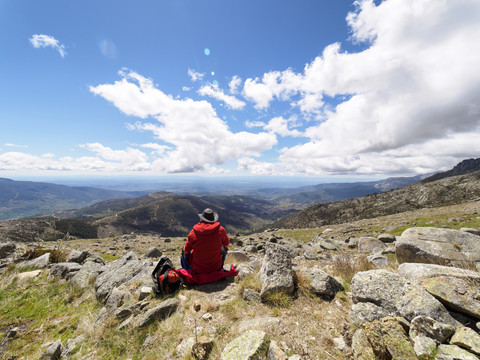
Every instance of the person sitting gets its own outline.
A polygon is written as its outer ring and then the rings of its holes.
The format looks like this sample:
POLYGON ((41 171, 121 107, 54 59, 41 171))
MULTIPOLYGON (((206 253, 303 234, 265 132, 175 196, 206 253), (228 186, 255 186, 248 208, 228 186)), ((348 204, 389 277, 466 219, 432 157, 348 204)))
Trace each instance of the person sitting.
POLYGON ((200 221, 194 226, 188 236, 182 251, 181 262, 182 267, 187 270, 191 269, 195 273, 200 274, 213 272, 222 269, 224 264, 225 258, 228 251, 229 239, 226 230, 222 227, 218 221, 218 213, 207 207, 202 214, 198 214, 200 221))

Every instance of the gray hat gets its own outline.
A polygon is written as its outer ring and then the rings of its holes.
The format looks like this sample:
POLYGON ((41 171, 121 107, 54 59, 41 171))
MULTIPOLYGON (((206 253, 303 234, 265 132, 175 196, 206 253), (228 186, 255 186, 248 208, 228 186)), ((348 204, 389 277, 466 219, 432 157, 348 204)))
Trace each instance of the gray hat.
POLYGON ((202 214, 198 214, 200 220, 209 223, 213 223, 217 221, 219 217, 217 213, 211 209, 210 208, 206 208, 203 212, 202 214))

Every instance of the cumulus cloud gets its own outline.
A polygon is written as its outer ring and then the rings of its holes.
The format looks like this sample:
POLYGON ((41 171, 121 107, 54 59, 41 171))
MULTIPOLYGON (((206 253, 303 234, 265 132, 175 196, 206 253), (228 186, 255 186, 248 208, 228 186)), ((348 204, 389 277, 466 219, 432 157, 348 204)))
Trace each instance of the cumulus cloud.
POLYGON ((232 79, 229 84, 229 89, 231 94, 237 94, 239 88, 242 82, 242 79, 238 76, 236 75, 232 77, 232 79))
POLYGON ((196 70, 188 69, 188 74, 191 79, 191 81, 195 82, 204 78, 205 74, 206 73, 201 73, 194 71, 196 70))
POLYGON ((282 117, 276 117, 272 119, 263 127, 265 130, 273 132, 283 137, 289 136, 296 137, 304 136, 301 132, 295 129, 291 129, 291 127, 295 127, 297 119, 293 117, 293 118, 286 119, 282 117))
MULTIPOLYGON (((479 2, 475 0, 386 0, 377 5, 373 0, 361 0, 356 2, 357 9, 346 17, 354 41, 366 43, 366 49, 356 53, 343 52, 340 43, 328 45, 321 55, 305 66, 303 73, 295 74, 290 71, 265 73, 261 79, 247 79, 244 84, 244 95, 260 109, 266 109, 273 100, 292 100, 294 95, 301 98, 293 102, 301 111, 320 114, 317 121, 303 132, 310 139, 306 143, 283 149, 280 159, 300 171, 311 173, 355 173, 376 174, 411 169, 430 169, 429 163, 445 163, 450 155, 433 159, 446 148, 462 146, 458 141, 472 135, 478 139, 480 134, 480 43, 479 2), (327 102, 332 97, 343 98, 340 102, 329 108, 327 102)), ((469 148, 464 142, 462 154, 480 155, 478 145, 469 148)))
POLYGON ((65 46, 58 41, 58 40, 51 36, 42 34, 34 34, 29 40, 32 45, 34 48, 51 47, 57 50, 61 56, 62 58, 66 55, 65 46))
POLYGON ((208 166, 219 165, 242 156, 258 156, 264 151, 269 149, 278 142, 275 134, 267 132, 254 133, 242 131, 234 133, 230 131, 224 121, 218 117, 212 105, 205 101, 195 101, 191 99, 175 99, 159 90, 151 80, 131 71, 121 70, 121 79, 112 84, 106 84, 90 87, 91 92, 102 97, 111 102, 123 113, 143 119, 149 118, 153 121, 139 121, 130 125, 131 129, 149 131, 158 139, 172 148, 152 161, 151 166, 152 171, 174 173, 204 170, 208 166))
POLYGON ((209 96, 218 100, 223 101, 226 105, 232 109, 237 110, 242 109, 246 104, 242 101, 231 95, 226 94, 216 85, 212 84, 208 84, 201 87, 198 91, 198 93, 203 96, 209 96))
POLYGON ((242 157, 237 160, 238 165, 238 169, 243 170, 248 170, 251 174, 256 175, 277 175, 278 173, 276 165, 268 162, 258 161, 252 158, 248 157, 242 157))

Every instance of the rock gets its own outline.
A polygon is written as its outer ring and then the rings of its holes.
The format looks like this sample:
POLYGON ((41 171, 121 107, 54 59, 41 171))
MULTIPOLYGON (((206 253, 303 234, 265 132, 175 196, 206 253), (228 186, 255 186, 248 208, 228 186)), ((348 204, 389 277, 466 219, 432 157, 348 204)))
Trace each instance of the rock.
POLYGON ((40 357, 39 359, 42 360, 56 360, 60 359, 62 352, 63 348, 62 345, 61 340, 57 340, 57 341, 50 345, 46 350, 40 357))
POLYGON ((367 258, 368 262, 374 266, 379 268, 386 267, 389 265, 390 265, 390 263, 389 259, 385 256, 378 254, 368 255, 367 258))
POLYGON ((152 287, 146 286, 142 286, 139 291, 138 298, 139 301, 143 300, 151 294, 152 294, 153 290, 152 287))
POLYGON ((358 272, 352 280, 351 285, 352 299, 354 303, 363 302, 370 302, 380 307, 391 316, 401 316, 410 321, 415 317, 419 315, 430 316, 443 322, 453 324, 457 324, 442 304, 426 291, 419 285, 408 282, 397 274, 393 272, 382 269, 358 272))
POLYGON ((251 261, 251 260, 247 255, 242 252, 236 251, 229 251, 227 254, 225 261, 226 264, 234 264, 236 265, 242 263, 247 263, 251 261))
POLYGON ((265 358, 268 351, 270 342, 266 334, 263 331, 249 330, 229 343, 224 349, 221 354, 220 360, 252 360, 265 358))
POLYGON ((344 339, 342 338, 344 337, 336 337, 338 338, 333 338, 334 347, 338 350, 340 351, 344 351, 346 347, 346 344, 344 339))
POLYGON ((50 270, 50 278, 56 278, 69 280, 83 267, 79 264, 74 262, 65 262, 63 263, 59 263, 53 264, 50 270))
POLYGON ((82 264, 86 259, 88 257, 91 255, 89 252, 84 250, 85 251, 72 250, 67 258, 66 262, 74 262, 80 264, 82 264))
POLYGON ((450 345, 440 344, 437 349, 437 354, 435 359, 442 360, 479 360, 479 358, 473 354, 455 345, 450 345))
POLYGON ((89 253, 89 256, 84 260, 84 264, 90 261, 101 265, 105 265, 105 261, 99 255, 95 254, 89 253))
POLYGON ((10 242, 2 243, 4 242, 0 243, 0 259, 3 259, 15 253, 16 247, 15 243, 10 242))
POLYGON ((145 256, 151 258, 158 258, 162 256, 162 252, 157 248, 155 247, 151 247, 146 251, 145 256))
POLYGON ((109 314, 110 314, 116 309, 120 306, 125 304, 134 302, 134 299, 130 292, 124 289, 114 288, 110 293, 107 299, 106 298, 105 306, 107 309, 109 314))
POLYGON ((194 359, 201 360, 207 360, 212 350, 214 345, 214 341, 205 337, 202 337, 198 339, 198 340, 192 347, 191 353, 194 359))
POLYGON ((433 278, 425 279, 421 281, 422 286, 431 294, 443 303, 448 308, 454 311, 466 314, 480 320, 480 288, 479 281, 475 282, 448 276, 440 276, 433 278))
POLYGON ((380 234, 377 239, 384 243, 392 243, 396 241, 396 237, 395 236, 390 234, 384 233, 385 234, 380 234))
POLYGON ((20 266, 26 267, 43 268, 47 268, 50 262, 50 253, 46 253, 34 259, 26 261, 20 264, 20 266))
POLYGON ((111 262, 104 266, 104 271, 96 278, 95 287, 96 296, 99 301, 104 301, 107 297, 110 291, 115 287, 131 279, 151 264, 150 260, 138 260, 137 256, 132 251, 119 259, 111 262))
POLYGON ((261 298, 260 293, 252 289, 245 289, 243 293, 243 299, 247 301, 257 302, 261 302, 261 298))
POLYGON ((67 340, 66 345, 61 354, 62 359, 63 358, 66 358, 70 356, 75 347, 81 343, 85 340, 85 335, 81 334, 83 335, 80 335, 74 339, 71 339, 67 340))
POLYGON ((262 287, 260 294, 263 300, 270 294, 277 292, 284 292, 287 294, 293 294, 294 290, 294 280, 290 254, 289 250, 284 246, 273 243, 266 243, 266 253, 262 263, 262 266, 260 272, 260 276, 262 287))
POLYGON ((339 291, 343 291, 344 287, 334 278, 323 271, 318 269, 314 268, 307 273, 311 280, 311 290, 318 296, 324 299, 328 300, 332 300, 339 291))
POLYGON ((92 279, 96 277, 103 272, 103 265, 99 263, 92 261, 86 261, 78 272, 75 273, 71 281, 76 284, 83 288, 87 287, 92 279))
POLYGON ((276 341, 272 340, 269 347, 267 360, 287 360, 287 356, 286 355, 281 349, 277 343, 276 341))
POLYGON ((269 317, 268 316, 264 317, 250 318, 241 321, 238 327, 239 332, 243 332, 247 330, 266 330, 281 326, 281 318, 277 317, 269 317))
MULTIPOLYGON (((388 359, 390 358, 383 338, 382 333, 381 323, 377 320, 373 321, 374 322, 364 324, 363 329, 364 333, 374 352, 380 359, 388 359)), ((373 358, 377 360, 377 357, 373 358)))
POLYGON ((480 236, 480 232, 479 230, 474 228, 469 228, 463 227, 459 229, 461 230, 460 231, 466 232, 472 234, 479 236, 480 236))
POLYGON ((404 231, 396 243, 396 250, 397 260, 399 264, 406 263, 424 263, 449 264, 455 266, 464 264, 480 262, 480 243, 477 236, 469 233, 456 230, 446 229, 417 227, 419 228, 410 228, 404 231))
POLYGON ((307 260, 316 260, 318 257, 316 253, 312 251, 307 250, 307 251, 304 252, 304 258, 307 260))
POLYGON ((13 338, 17 335, 20 330, 20 328, 18 327, 14 327, 10 329, 7 334, 7 338, 13 338))
POLYGON ((409 263, 402 263, 398 268, 398 273, 404 278, 409 280, 418 281, 429 278, 441 276, 450 276, 462 279, 480 279, 480 273, 475 271, 452 267, 433 264, 409 263))
POLYGON ((317 251, 327 250, 332 251, 337 251, 338 249, 338 248, 334 242, 332 240, 320 238, 315 245, 316 248, 320 250, 317 251))
POLYGON ((417 336, 412 339, 413 343, 413 347, 416 355, 419 357, 427 358, 432 355, 435 351, 437 347, 437 343, 432 339, 428 337, 424 336, 417 336))
POLYGON ((386 247, 386 245, 381 241, 375 238, 371 237, 361 237, 358 241, 358 252, 363 253, 370 253, 370 254, 382 252, 386 247))
POLYGON ((355 325, 360 326, 368 322, 371 322, 375 320, 380 320, 385 317, 389 316, 389 313, 382 308, 370 302, 360 302, 353 305, 350 312, 350 316, 352 320, 355 325))
POLYGON ((405 330, 401 324, 396 318, 391 317, 387 317, 382 319, 381 326, 383 341, 388 351, 393 359, 407 359, 412 360, 417 358, 416 354, 412 345, 410 342, 405 330))
POLYGON ((411 322, 409 334, 410 338, 414 339, 416 337, 427 337, 435 340, 438 344, 443 343, 454 334, 455 330, 455 326, 449 324, 441 323, 430 317, 422 316, 416 316, 411 322))
POLYGON ((477 354, 475 355, 480 355, 480 335, 473 330, 467 327, 463 326, 459 326, 456 330, 450 341, 450 344, 456 345, 471 352, 477 354))
POLYGON ((16 277, 19 281, 21 281, 33 279, 42 273, 42 270, 36 270, 32 271, 20 273, 17 274, 16 277))
POLYGON ((256 253, 258 250, 256 246, 252 245, 247 245, 244 250, 247 252, 252 253, 256 253))
POLYGON ((135 327, 139 328, 144 327, 155 321, 160 321, 165 319, 173 314, 176 310, 179 304, 178 299, 172 298, 173 299, 168 299, 164 301, 155 307, 140 315, 135 323, 135 327))
POLYGON ((182 358, 184 358, 190 354, 194 344, 195 344, 195 338, 193 337, 189 337, 185 339, 176 347, 177 353, 182 358))
POLYGON ((212 314, 207 312, 208 313, 203 314, 201 318, 205 321, 211 321, 213 318, 212 314))
POLYGON ((368 339, 365 334, 364 329, 360 328, 355 331, 352 340, 352 348, 355 359, 360 360, 372 360, 376 359, 374 351, 368 339))

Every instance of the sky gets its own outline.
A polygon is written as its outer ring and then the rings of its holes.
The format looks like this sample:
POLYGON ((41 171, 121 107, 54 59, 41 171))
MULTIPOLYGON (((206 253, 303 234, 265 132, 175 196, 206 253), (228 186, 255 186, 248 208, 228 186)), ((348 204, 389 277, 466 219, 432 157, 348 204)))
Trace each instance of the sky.
POLYGON ((156 176, 173 174, 177 176, 305 176, 325 178, 407 176, 449 169, 465 158, 480 158, 480 0, 299 0, 295 1, 275 0, 146 0, 142 1, 40 0, 0 0, 0 176, 156 176))

